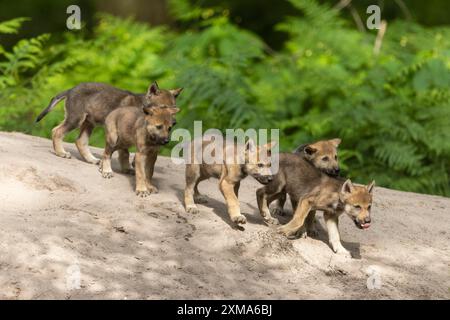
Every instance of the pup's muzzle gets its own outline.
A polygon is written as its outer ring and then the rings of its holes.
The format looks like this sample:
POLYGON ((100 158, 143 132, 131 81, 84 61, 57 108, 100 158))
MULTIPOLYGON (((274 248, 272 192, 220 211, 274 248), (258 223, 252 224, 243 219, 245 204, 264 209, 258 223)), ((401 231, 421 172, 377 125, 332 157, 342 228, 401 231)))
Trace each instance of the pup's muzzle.
POLYGON ((260 183, 265 185, 269 183, 273 180, 273 176, 271 175, 254 175, 254 178, 260 183))
POLYGON ((358 219, 355 219, 353 220, 357 228, 358 227, 360 229, 365 229, 369 228, 371 224, 371 220, 369 216, 362 221, 358 219))

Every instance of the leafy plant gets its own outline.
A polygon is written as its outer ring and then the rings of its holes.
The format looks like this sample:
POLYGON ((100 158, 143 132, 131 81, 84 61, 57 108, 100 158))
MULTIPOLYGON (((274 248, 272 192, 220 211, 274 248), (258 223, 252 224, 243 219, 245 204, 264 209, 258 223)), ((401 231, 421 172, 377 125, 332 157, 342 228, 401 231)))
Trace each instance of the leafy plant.
MULTIPOLYGON (((450 196, 450 27, 425 28, 413 22, 399 21, 389 24, 379 54, 372 53, 377 31, 361 32, 340 16, 340 12, 315 0, 290 0, 298 12, 275 27, 289 36, 282 50, 274 52, 256 35, 231 23, 226 10, 219 8, 200 8, 185 0, 171 0, 171 9, 179 30, 155 27, 101 14, 92 35, 67 31, 62 41, 55 41, 48 35, 22 40, 8 52, 0 46, 0 130, 15 130, 48 137, 52 128, 64 119, 62 103, 37 126, 33 125, 34 118, 55 94, 84 81, 102 81, 134 92, 144 92, 154 79, 163 87, 186 87, 177 104, 182 109, 177 126, 191 128, 194 120, 203 120, 203 128, 280 128, 281 149, 290 151, 300 144, 321 139, 339 137, 343 140, 339 154, 344 174, 364 183, 374 178, 379 186, 450 196)), ((20 18, 0 24, 0 33, 16 32, 25 19, 20 18)), ((92 145, 103 146, 103 132, 99 129, 94 132, 92 145)), ((74 132, 67 139, 73 142, 74 132)))

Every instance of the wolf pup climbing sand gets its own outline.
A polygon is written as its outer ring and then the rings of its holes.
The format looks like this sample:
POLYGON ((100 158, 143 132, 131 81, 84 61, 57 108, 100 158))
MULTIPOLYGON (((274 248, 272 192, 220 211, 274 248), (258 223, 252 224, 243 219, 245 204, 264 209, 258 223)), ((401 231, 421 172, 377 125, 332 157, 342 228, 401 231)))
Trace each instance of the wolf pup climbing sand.
POLYGON ((372 203, 372 194, 374 182, 367 186, 354 186, 351 181, 329 176, 316 168, 306 160, 294 154, 280 153, 279 158, 280 169, 272 181, 267 185, 257 190, 257 200, 259 209, 262 215, 270 215, 268 207, 270 203, 278 198, 283 191, 289 194, 295 210, 292 220, 285 225, 280 227, 279 231, 289 237, 295 237, 306 223, 306 231, 303 235, 315 233, 313 221, 315 209, 324 211, 324 217, 328 232, 330 245, 335 253, 351 256, 349 252, 341 245, 338 227, 338 217, 345 212, 354 222, 358 228, 365 229, 369 227, 371 222, 370 212, 372 203))
MULTIPOLYGON (((335 139, 319 141, 313 143, 301 145, 295 149, 294 154, 299 155, 312 164, 312 165, 330 176, 338 176, 340 171, 338 162, 337 149, 342 139, 337 138, 335 139)), ((283 207, 286 200, 286 193, 284 192, 280 194, 280 198, 275 203, 275 205, 271 211, 272 215, 284 215, 283 207)), ((295 211, 295 207, 293 207, 293 211, 295 211)))
POLYGON ((155 164, 160 146, 167 144, 170 140, 170 133, 172 126, 176 123, 173 115, 177 113, 179 109, 175 107, 144 107, 143 109, 137 108, 123 107, 113 111, 106 117, 105 124, 105 128, 106 144, 102 160, 100 164, 100 171, 103 177, 108 178, 112 178, 111 157, 115 150, 119 150, 119 160, 123 173, 131 173, 128 148, 135 144, 137 148, 135 160, 136 178, 136 194, 144 198, 152 193, 157 193, 158 189, 151 183, 155 164))
POLYGON ((105 119, 108 114, 115 109, 121 107, 127 107, 160 106, 175 107, 176 103, 175 100, 181 92, 182 88, 171 90, 164 90, 159 88, 155 81, 145 94, 137 94, 127 91, 119 89, 109 85, 101 83, 82 83, 73 88, 58 94, 51 101, 48 107, 41 112, 35 121, 38 122, 56 106, 61 100, 66 99, 65 110, 65 118, 63 122, 52 130, 52 137, 54 150, 56 155, 65 158, 71 158, 70 152, 65 151, 62 144, 64 136, 69 132, 76 128, 80 128, 80 134, 76 141, 76 145, 83 158, 89 163, 98 164, 99 160, 90 151, 88 147, 89 138, 95 126, 104 124, 105 119))
MULTIPOLYGON (((228 213, 232 221, 237 224, 246 224, 246 218, 241 214, 238 195, 241 180, 249 175, 254 177, 257 181, 263 184, 267 184, 272 180, 271 161, 271 150, 275 145, 274 141, 262 146, 256 146, 251 138, 245 145, 240 145, 233 141, 225 141, 222 155, 233 155, 233 158, 225 156, 226 158, 219 156, 223 160, 219 163, 211 164, 205 164, 202 158, 195 162, 194 159, 195 155, 199 154, 203 156, 202 151, 196 152, 197 144, 193 140, 191 147, 192 163, 186 165, 186 185, 184 197, 186 211, 190 213, 197 213, 198 209, 195 203, 206 202, 204 197, 201 196, 198 190, 198 184, 202 181, 212 177, 219 179, 219 187, 225 199, 227 205, 228 213), (238 151, 242 149, 243 153, 238 151)), ((199 141, 199 149, 205 149, 214 142, 208 141, 199 141)), ((268 223, 275 223, 276 219, 264 219, 268 223)))

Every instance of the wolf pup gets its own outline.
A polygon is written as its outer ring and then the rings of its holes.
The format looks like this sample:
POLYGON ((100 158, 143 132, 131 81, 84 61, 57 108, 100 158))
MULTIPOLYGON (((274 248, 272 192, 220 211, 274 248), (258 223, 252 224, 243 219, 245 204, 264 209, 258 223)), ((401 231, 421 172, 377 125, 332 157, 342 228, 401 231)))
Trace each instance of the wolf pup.
POLYGON ((115 109, 121 107, 138 107, 160 105, 158 106, 176 107, 176 99, 181 92, 182 88, 171 90, 161 90, 155 81, 145 94, 137 94, 127 91, 119 89, 109 85, 101 83, 82 83, 71 89, 60 93, 53 98, 47 108, 43 110, 36 120, 37 123, 56 106, 61 100, 66 99, 65 108, 65 118, 63 122, 52 130, 52 137, 54 150, 56 155, 65 158, 71 158, 70 152, 65 151, 62 144, 64 136, 69 132, 76 128, 80 128, 80 134, 75 143, 81 155, 88 163, 99 164, 99 159, 93 156, 88 147, 89 138, 95 126, 104 124, 105 119, 108 114, 115 109))
MULTIPOLYGON (((269 143, 262 146, 256 146, 251 138, 244 146, 231 141, 225 141, 223 149, 223 154, 227 155, 232 154, 237 156, 233 159, 227 158, 220 163, 214 164, 207 164, 202 160, 198 161, 199 164, 192 163, 186 165, 186 184, 184 196, 185 208, 188 213, 198 213, 198 209, 195 203, 202 203, 206 202, 205 198, 201 196, 198 190, 198 184, 202 181, 212 177, 219 179, 219 187, 225 199, 227 205, 228 213, 232 221, 237 224, 246 224, 246 218, 241 213, 238 198, 238 193, 241 180, 249 175, 255 178, 259 183, 266 184, 272 180, 271 161, 271 150, 275 145, 275 141, 269 143), (243 152, 239 152, 238 150, 243 148, 243 152)), ((202 140, 199 145, 204 149, 214 142, 202 140)), ((191 153, 195 155, 196 143, 192 141, 191 146, 191 153)), ((277 220, 267 217, 266 222, 272 223, 277 220)))
MULTIPOLYGON (((297 147, 293 153, 299 155, 323 172, 331 176, 338 176, 340 171, 337 154, 337 149, 342 139, 336 138, 337 139, 319 141, 311 144, 305 144, 297 147)), ((284 215, 283 207, 286 200, 286 193, 283 193, 275 203, 275 205, 271 211, 272 215, 284 215)), ((294 206, 292 210, 296 210, 294 206)))
POLYGON ((100 164, 100 171, 103 177, 107 178, 111 178, 113 174, 111 167, 111 157, 114 151, 119 150, 119 161, 123 172, 127 173, 131 172, 128 148, 135 145, 137 149, 135 159, 136 181, 136 194, 141 197, 145 197, 153 193, 157 193, 158 189, 151 183, 155 164, 160 146, 167 144, 170 140, 170 131, 175 122, 173 115, 177 113, 179 109, 175 107, 145 107, 142 109, 138 108, 122 107, 113 111, 106 117, 105 124, 105 128, 106 144, 102 160, 100 164))
POLYGON ((268 207, 271 201, 276 200, 283 190, 291 197, 295 211, 292 220, 285 225, 280 227, 279 231, 289 237, 295 237, 305 224, 306 232, 302 236, 315 232, 314 227, 314 218, 315 210, 324 211, 324 217, 328 232, 330 246, 335 253, 351 256, 349 252, 341 245, 338 227, 338 217, 345 212, 354 222, 358 228, 365 229, 369 227, 371 222, 370 214, 372 202, 373 182, 367 186, 354 186, 350 180, 344 180, 336 177, 332 177, 322 172, 304 159, 293 154, 281 153, 279 157, 279 170, 270 183, 257 190, 257 202, 262 215, 270 215, 268 207))

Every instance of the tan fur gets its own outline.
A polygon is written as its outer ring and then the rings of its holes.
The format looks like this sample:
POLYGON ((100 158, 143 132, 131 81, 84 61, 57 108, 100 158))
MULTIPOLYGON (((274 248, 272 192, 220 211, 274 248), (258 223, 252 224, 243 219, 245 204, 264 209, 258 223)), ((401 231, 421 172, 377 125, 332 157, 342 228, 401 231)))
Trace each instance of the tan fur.
POLYGON ((350 180, 345 181, 339 178, 331 177, 320 171, 307 161, 293 154, 284 153, 280 155, 280 169, 269 184, 257 190, 257 196, 258 206, 262 215, 270 215, 268 208, 270 202, 278 198, 282 191, 288 193, 296 208, 292 220, 284 226, 280 227, 279 231, 289 237, 296 237, 306 223, 306 232, 303 236, 315 232, 313 223, 315 210, 323 210, 329 237, 330 245, 334 252, 350 256, 348 251, 341 245, 338 227, 338 217, 345 212, 354 222, 358 228, 364 228, 370 226, 370 212, 372 201, 373 182, 368 186, 354 186, 350 180))
POLYGON ((157 188, 151 183, 155 164, 160 146, 169 142, 170 131, 175 122, 173 115, 180 110, 174 107, 146 107, 142 109, 136 108, 123 107, 113 111, 106 117, 105 124, 106 146, 100 166, 100 171, 105 178, 111 178, 113 174, 111 166, 111 157, 114 151, 119 150, 119 160, 121 167, 123 173, 131 173, 128 148, 135 145, 137 149, 135 158, 136 182, 136 194, 142 197, 158 192, 157 188))
MULTIPOLYGON (((323 172, 331 176, 338 176, 340 171, 339 166, 337 153, 337 149, 342 140, 338 138, 328 140, 323 140, 312 143, 299 146, 293 153, 302 157, 314 166, 323 172)), ((286 193, 282 193, 271 211, 273 215, 284 215, 284 211, 283 209, 286 199, 286 193)), ((294 206, 292 210, 296 210, 294 206)))
MULTIPOLYGON (((255 146, 250 139, 245 146, 245 163, 239 165, 237 161, 227 161, 217 164, 186 164, 186 185, 184 197, 186 211, 190 213, 197 213, 198 209, 195 203, 207 202, 205 198, 201 196, 198 190, 198 184, 202 181, 211 177, 219 179, 219 188, 223 195, 227 205, 228 213, 232 221, 237 224, 246 224, 246 219, 241 213, 238 198, 238 193, 241 180, 250 175, 263 184, 270 182, 272 178, 270 152, 271 148, 276 144, 274 142, 261 146, 255 146)), ((227 142, 223 149, 225 155, 230 148, 238 149, 238 145, 233 142, 227 142)), ((194 154, 196 147, 194 140, 191 144, 192 161, 194 159, 194 154)), ((215 142, 207 141, 199 141, 203 148, 215 142)), ((265 219, 268 223, 272 222, 276 219, 265 219)), ((237 156, 243 156, 236 152, 237 156)))

